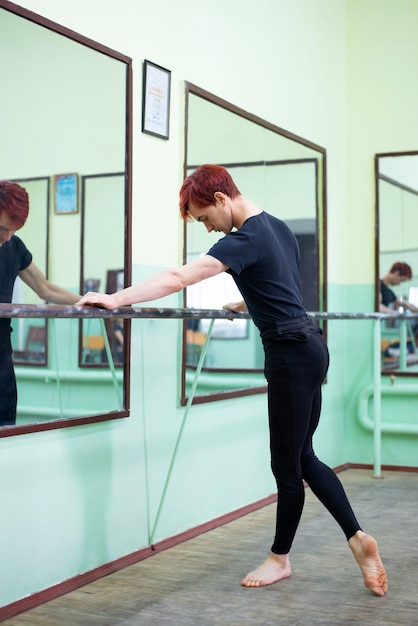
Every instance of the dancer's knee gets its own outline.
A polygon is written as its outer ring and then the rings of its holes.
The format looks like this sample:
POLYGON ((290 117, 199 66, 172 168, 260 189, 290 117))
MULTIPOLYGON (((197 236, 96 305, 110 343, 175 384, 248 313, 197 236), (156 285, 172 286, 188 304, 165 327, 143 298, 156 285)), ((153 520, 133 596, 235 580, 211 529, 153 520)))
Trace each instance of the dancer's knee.
POLYGON ((272 461, 271 468, 278 487, 282 492, 293 493, 297 492, 303 487, 302 470, 298 471, 294 469, 284 466, 278 462, 272 461))

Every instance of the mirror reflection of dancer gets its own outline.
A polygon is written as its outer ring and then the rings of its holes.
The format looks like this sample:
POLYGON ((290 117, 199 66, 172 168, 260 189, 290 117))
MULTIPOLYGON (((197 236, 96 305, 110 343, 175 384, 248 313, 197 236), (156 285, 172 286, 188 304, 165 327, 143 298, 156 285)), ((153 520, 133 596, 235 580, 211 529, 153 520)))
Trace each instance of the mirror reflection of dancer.
POLYGON ((248 310, 261 335, 265 353, 265 372, 268 383, 268 401, 270 436, 271 465, 278 487, 278 502, 275 538, 271 550, 263 563, 244 577, 240 584, 247 587, 258 587, 274 583, 291 575, 289 554, 302 512, 305 494, 303 480, 307 482, 313 492, 331 513, 341 527, 363 575, 364 584, 376 595, 383 596, 387 589, 387 579, 375 539, 363 532, 353 512, 342 485, 335 473, 315 457, 311 440, 319 422, 321 403, 321 388, 329 363, 328 351, 319 328, 307 315, 302 303, 298 266, 299 252, 295 237, 283 222, 261 210, 241 194, 226 169, 215 165, 202 165, 186 178, 180 192, 180 208, 183 219, 201 221, 208 231, 222 232, 226 234, 204 256, 179 268, 168 269, 114 294, 87 293, 77 304, 102 306, 111 309, 152 300, 181 290, 190 285, 225 271, 231 274, 244 298, 244 302, 225 305, 232 311, 248 310))
POLYGON ((415 313, 418 313, 418 308, 407 300, 405 298, 399 299, 391 288, 412 279, 412 269, 407 263, 399 262, 395 262, 391 267, 387 273, 380 279, 380 298, 379 311, 385 313, 393 313, 400 307, 415 313))
MULTIPOLYGON (((23 227, 28 216, 29 208, 29 199, 26 190, 15 182, 0 180, 0 303, 11 303, 15 280, 18 275, 42 300, 58 304, 74 304, 80 297, 48 281, 41 271, 32 260, 32 255, 20 238, 15 235, 16 231, 23 227)), ((15 425, 16 419, 17 389, 12 357, 11 334, 11 318, 1 318, 0 323, 0 426, 15 425)))
MULTIPOLYGON (((391 287, 398 286, 403 283, 412 279, 412 268, 407 263, 401 262, 395 262, 384 276, 380 280, 380 291, 379 312, 388 313, 401 312, 402 310, 407 313, 418 313, 418 308, 402 296, 400 300, 391 287)), ((411 332, 413 334, 415 345, 418 341, 418 320, 414 319, 410 324, 411 332)), ((395 320, 391 322, 387 322, 388 327, 399 327, 399 320, 395 320)), ((413 350, 412 344, 410 345, 411 352, 413 350)))

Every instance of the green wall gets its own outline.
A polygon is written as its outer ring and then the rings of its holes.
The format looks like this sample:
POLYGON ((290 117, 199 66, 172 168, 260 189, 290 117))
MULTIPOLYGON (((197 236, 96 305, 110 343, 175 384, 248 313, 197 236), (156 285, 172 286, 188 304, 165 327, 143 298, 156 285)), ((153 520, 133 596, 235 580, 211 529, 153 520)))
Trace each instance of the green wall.
MULTIPOLYGON (((258 3, 214 0, 205 16, 205 32, 214 35, 202 38, 202 7, 193 0, 161 1, 158 37, 150 26, 149 3, 126 0, 104 6, 101 0, 74 0, 70 3, 58 3, 53 0, 23 0, 22 5, 133 58, 134 81, 133 104, 133 281, 180 262, 182 226, 178 217, 177 196, 182 177, 183 154, 184 84, 185 79, 279 126, 327 148, 328 213, 327 242, 330 311, 372 311, 374 304, 374 217, 373 156, 375 152, 417 148, 415 65, 418 44, 415 29, 418 6, 413 0, 263 0, 258 3), (165 141, 141 133, 142 63, 144 57, 172 70, 170 140, 165 141), (219 15, 228 32, 219 27, 219 15)), ((181 332, 178 321, 135 320, 132 325, 131 416, 127 419, 0 439, 0 490, 4 512, 0 524, 0 549, 3 565, 0 576, 2 606, 147 546, 184 412, 178 405, 181 332)), ((191 407, 160 519, 152 539, 156 542, 267 496, 276 489, 269 468, 265 396, 256 396, 191 407)), ((328 323, 331 367, 324 391, 323 417, 315 439, 316 452, 333 467, 349 462, 373 463, 372 435, 359 426, 355 411, 356 395, 372 381, 372 333, 368 322, 338 321, 328 323)), ((382 461, 397 465, 416 465, 416 438, 384 437, 382 461)), ((179 306, 181 299, 175 295, 160 301, 157 306, 179 306)), ((411 410, 412 404, 404 401, 401 409, 411 410)), ((269 547, 260 545, 260 555, 269 547)))

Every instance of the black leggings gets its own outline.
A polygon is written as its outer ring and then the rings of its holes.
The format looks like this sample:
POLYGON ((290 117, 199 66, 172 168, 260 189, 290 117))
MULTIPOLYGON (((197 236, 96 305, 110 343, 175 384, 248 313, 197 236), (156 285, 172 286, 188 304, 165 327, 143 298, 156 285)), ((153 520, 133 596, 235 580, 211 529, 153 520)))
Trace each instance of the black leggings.
POLYGON ((341 527, 347 539, 353 536, 360 528, 341 483, 334 472, 315 456, 312 445, 312 438, 319 422, 321 407, 321 387, 329 366, 329 356, 327 347, 320 333, 315 331, 306 341, 269 339, 264 341, 265 357, 265 373, 268 383, 268 402, 270 435, 271 465, 278 489, 276 532, 271 551, 277 554, 287 554, 290 550, 302 513, 305 496, 303 479, 307 482, 312 491, 329 511, 341 527))
POLYGON ((10 335, 0 335, 0 426, 15 424, 16 420, 17 391, 16 386, 16 381, 12 357, 12 352, 10 335))

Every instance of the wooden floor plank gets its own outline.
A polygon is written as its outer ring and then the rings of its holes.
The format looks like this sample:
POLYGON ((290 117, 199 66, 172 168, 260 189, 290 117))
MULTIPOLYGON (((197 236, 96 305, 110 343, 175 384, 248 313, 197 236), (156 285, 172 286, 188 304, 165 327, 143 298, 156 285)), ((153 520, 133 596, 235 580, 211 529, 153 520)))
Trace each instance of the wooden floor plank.
POLYGON ((340 529, 307 488, 303 517, 292 550, 292 577, 265 588, 247 589, 240 586, 240 579, 263 560, 271 544, 276 505, 269 506, 101 579, 34 609, 3 622, 5 626, 311 626, 319 625, 388 626, 418 626, 418 554, 417 539, 418 495, 418 473, 384 472, 384 479, 374 479, 370 470, 349 469, 339 475, 346 489, 363 529, 376 537, 389 576, 389 591, 384 598, 374 596, 363 586, 362 577, 340 529))

